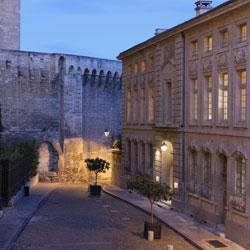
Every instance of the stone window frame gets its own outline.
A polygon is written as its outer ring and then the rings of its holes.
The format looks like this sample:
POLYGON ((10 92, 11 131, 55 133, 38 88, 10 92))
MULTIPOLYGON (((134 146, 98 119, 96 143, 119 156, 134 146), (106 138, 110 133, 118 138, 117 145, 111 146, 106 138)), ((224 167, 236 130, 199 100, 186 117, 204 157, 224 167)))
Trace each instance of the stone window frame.
POLYGON ((199 78, 196 76, 191 76, 189 81, 190 85, 189 90, 189 124, 192 125, 198 125, 199 119, 199 90, 200 92, 199 83, 199 78), (197 108, 195 111, 195 95, 197 95, 197 108), (194 87, 194 81, 197 81, 197 91, 194 87), (195 117, 197 114, 197 119, 195 119, 195 117))
POLYGON ((212 123, 214 119, 214 106, 215 94, 214 96, 215 83, 214 78, 212 72, 205 74, 203 74, 203 79, 202 84, 203 82, 202 95, 202 125, 205 126, 212 126, 212 123), (208 78, 211 78, 211 85, 209 88, 208 83, 208 78), (211 108, 211 118, 210 120, 209 111, 211 108), (209 99, 211 97, 211 102, 210 104, 209 99), (210 93, 211 95, 210 97, 209 95, 210 93))
MULTIPOLYGON (((233 169, 233 178, 232 190, 230 198, 230 204, 232 208, 232 209, 245 213, 246 210, 247 212, 247 203, 248 183, 248 172, 247 174, 248 168, 248 158, 247 154, 243 151, 241 146, 238 146, 235 151, 232 155, 234 160, 233 169), (245 192, 242 192, 243 190, 238 191, 237 189, 238 173, 237 173, 239 165, 238 165, 240 160, 244 160, 245 168, 245 173, 244 171, 245 176, 244 179, 244 185, 240 184, 240 188, 241 190, 243 185, 244 187, 245 192)), ((242 175, 242 173, 239 174, 242 175)))
POLYGON ((231 117, 229 116, 230 112, 231 94, 231 76, 229 71, 227 70, 229 69, 226 69, 218 71, 216 78, 217 78, 217 101, 216 105, 217 121, 217 126, 228 127, 229 125, 230 119, 231 117), (228 78, 228 85, 226 86, 224 85, 224 81, 221 77, 225 74, 227 74, 228 78), (225 102, 224 103, 225 96, 225 91, 227 91, 227 111, 225 115, 225 106, 224 108, 225 102), (224 118, 227 116, 227 119, 224 118), (223 81, 223 86, 222 84, 223 81))
POLYGON ((167 79, 164 83, 163 90, 164 88, 164 123, 165 125, 169 125, 173 123, 173 83, 172 79, 167 79))
POLYGON ((189 56, 190 60, 192 60, 197 59, 199 55, 200 41, 200 40, 198 36, 193 36, 195 37, 190 38, 188 42, 189 46, 189 56), (194 53, 195 48, 194 47, 194 43, 197 43, 197 53, 194 53))
POLYGON ((214 36, 212 31, 206 33, 202 35, 203 39, 203 53, 206 55, 211 55, 213 53, 215 44, 214 41, 214 36), (210 38, 211 40, 211 46, 210 43, 210 38))
POLYGON ((234 23, 233 32, 233 34, 237 34, 234 37, 234 47, 239 47, 243 46, 248 45, 247 43, 249 39, 248 40, 249 32, 248 17, 245 17, 238 20, 234 23), (247 28, 246 40, 242 40, 241 37, 241 29, 242 25, 243 25, 246 24, 247 28))
POLYGON ((190 146, 188 150, 188 167, 187 186, 187 190, 188 192, 193 194, 198 195, 199 191, 199 152, 198 148, 190 146), (193 169, 194 162, 193 160, 193 156, 195 156, 195 169, 193 169))
POLYGON ((147 103, 146 92, 146 88, 143 84, 143 86, 140 86, 139 97, 139 102, 140 102, 139 106, 140 110, 139 109, 140 117, 140 122, 141 124, 145 124, 147 119, 147 114, 146 116, 147 110, 147 103))
POLYGON ((139 73, 139 64, 140 63, 136 62, 134 64, 134 72, 133 70, 134 74, 134 75, 138 75, 139 73))
POLYGON ((150 84, 149 86, 148 84, 147 93, 147 122, 149 124, 153 124, 155 119, 154 117, 155 117, 155 89, 154 85, 150 84), (151 111, 150 106, 152 106, 152 114, 151 111), (151 89, 153 89, 153 93, 151 93, 151 89), (151 103, 152 101, 152 105, 150 105, 151 103), (149 118, 153 117, 152 118, 152 119, 149 118))
POLYGON ((130 76, 132 75, 132 65, 130 63, 127 67, 127 75, 130 76))
POLYGON ((225 25, 223 26, 222 26, 218 28, 218 33, 217 31, 218 37, 217 42, 218 46, 217 46, 219 51, 221 52, 223 51, 227 51, 229 49, 230 45, 231 30, 229 25, 225 25), (224 41, 224 34, 227 33, 227 42, 224 41))
POLYGON ((126 93, 126 123, 131 123, 132 121, 132 92, 130 88, 127 88, 126 93))
POLYGON ((147 69, 147 66, 146 59, 142 59, 141 62, 141 68, 140 66, 141 72, 142 74, 146 73, 147 69))
POLYGON ((212 201, 213 197, 213 185, 212 181, 213 173, 213 155, 214 153, 209 144, 204 144, 201 151, 202 152, 201 163, 200 175, 199 193, 200 197, 204 198, 208 200, 212 201), (206 157, 208 157, 210 158, 208 164, 206 161, 206 157), (204 170, 207 168, 208 168, 206 171, 204 170))
POLYGON ((249 93, 248 88, 249 90, 248 81, 248 71, 246 66, 241 66, 236 68, 235 67, 234 76, 234 82, 237 84, 234 84, 234 96, 233 100, 234 114, 233 116, 234 120, 234 127, 240 127, 247 128, 248 126, 248 113, 249 107, 248 109, 249 101, 248 95, 249 93), (246 99, 245 116, 246 114, 245 120, 241 119, 242 111, 242 97, 241 93, 242 89, 245 89, 246 93, 246 99), (244 84, 241 83, 241 77, 240 75, 242 71, 246 71, 246 83, 244 84))

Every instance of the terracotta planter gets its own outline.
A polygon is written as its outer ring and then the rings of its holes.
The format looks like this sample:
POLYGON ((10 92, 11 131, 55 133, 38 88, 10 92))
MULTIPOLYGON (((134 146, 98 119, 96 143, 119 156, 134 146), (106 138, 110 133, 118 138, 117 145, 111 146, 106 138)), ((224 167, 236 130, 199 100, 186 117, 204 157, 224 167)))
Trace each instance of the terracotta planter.
POLYGON ((100 197, 101 193, 101 186, 97 185, 90 185, 90 195, 94 195, 98 196, 99 195, 100 197))
POLYGON ((147 240, 148 236, 148 231, 153 231, 154 233, 154 239, 161 239, 161 224, 159 223, 155 223, 145 222, 144 225, 144 236, 147 240))

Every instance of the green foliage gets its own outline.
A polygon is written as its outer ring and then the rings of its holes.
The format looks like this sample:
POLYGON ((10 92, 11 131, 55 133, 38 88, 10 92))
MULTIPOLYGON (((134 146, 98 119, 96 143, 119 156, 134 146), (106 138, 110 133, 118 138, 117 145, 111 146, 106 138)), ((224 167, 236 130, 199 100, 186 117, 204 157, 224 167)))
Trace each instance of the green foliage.
POLYGON ((109 169, 110 165, 110 163, 100 158, 95 158, 97 159, 85 159, 86 165, 87 163, 87 169, 88 167, 89 171, 94 171, 96 175, 96 183, 95 183, 97 186, 97 177, 98 173, 104 173, 109 169))
POLYGON ((8 161, 12 164, 23 160, 30 156, 32 156, 32 169, 31 173, 32 177, 36 175, 37 174, 38 158, 39 160, 38 146, 35 141, 25 141, 27 142, 22 142, 11 145, 4 148, 0 151, 0 161, 8 161))
POLYGON ((174 194, 173 190, 168 186, 145 178, 133 182, 129 182, 127 186, 129 188, 127 189, 135 190, 140 194, 147 198, 148 198, 149 201, 151 206, 151 223, 153 223, 153 204, 158 201, 163 200, 171 200, 174 194))

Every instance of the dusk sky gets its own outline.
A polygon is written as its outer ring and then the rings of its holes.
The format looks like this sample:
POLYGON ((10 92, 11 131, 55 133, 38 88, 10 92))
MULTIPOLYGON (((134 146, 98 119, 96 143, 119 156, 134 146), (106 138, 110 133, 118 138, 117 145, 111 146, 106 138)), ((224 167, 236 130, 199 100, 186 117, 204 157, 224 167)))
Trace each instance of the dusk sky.
MULTIPOLYGON (((183 22, 195 16, 195 0, 69 0, 22 0, 21 11, 21 49, 27 51, 74 54, 79 55, 111 59, 115 59, 119 53, 153 36, 156 28, 170 28, 183 22)), ((226 1, 224 0, 214 0, 212 6, 214 7, 226 1)))

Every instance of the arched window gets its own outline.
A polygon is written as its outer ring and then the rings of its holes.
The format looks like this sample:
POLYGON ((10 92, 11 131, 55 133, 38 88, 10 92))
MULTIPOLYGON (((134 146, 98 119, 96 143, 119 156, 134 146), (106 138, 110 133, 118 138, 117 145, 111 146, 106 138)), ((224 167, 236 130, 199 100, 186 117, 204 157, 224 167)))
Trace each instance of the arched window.
POLYGON ((96 76, 97 74, 95 68, 92 72, 91 77, 91 85, 94 85, 95 84, 96 76))
POLYGON ((82 73, 82 71, 80 67, 78 67, 77 72, 78 75, 81 75, 82 73))
POLYGON ((103 83, 104 79, 104 72, 102 69, 99 74, 98 84, 99 86, 103 83))
POLYGON ((239 195, 245 196, 246 194, 246 161, 243 157, 239 157, 236 159, 236 163, 235 180, 235 193, 239 195))
POLYGON ((113 80, 114 83, 118 83, 119 81, 119 76, 118 72, 115 72, 113 80))
POLYGON ((69 68, 69 74, 72 75, 74 74, 74 66, 72 64, 69 68))
POLYGON ((106 84, 108 84, 109 83, 111 78, 112 78, 112 74, 109 70, 106 76, 106 84))
POLYGON ((200 195, 205 198, 207 199, 211 199, 212 188, 211 181, 212 174, 211 167, 211 153, 209 152, 204 152, 203 155, 202 173, 202 182, 200 188, 200 195))
POLYGON ((87 67, 84 72, 83 80, 83 84, 86 85, 89 79, 89 71, 87 67))
POLYGON ((198 190, 198 175, 197 158, 198 154, 197 151, 193 150, 191 150, 189 154, 189 174, 188 187, 188 191, 192 193, 196 194, 198 190))

